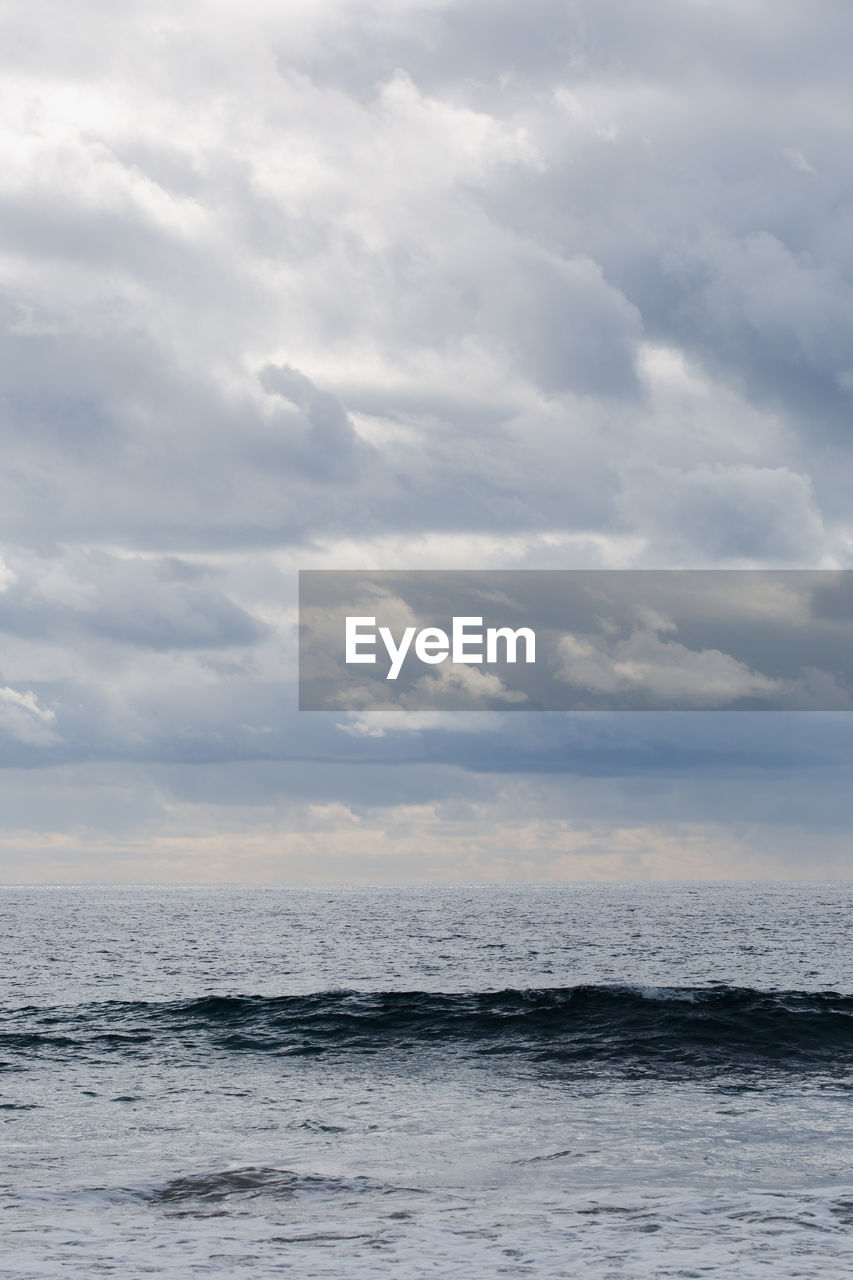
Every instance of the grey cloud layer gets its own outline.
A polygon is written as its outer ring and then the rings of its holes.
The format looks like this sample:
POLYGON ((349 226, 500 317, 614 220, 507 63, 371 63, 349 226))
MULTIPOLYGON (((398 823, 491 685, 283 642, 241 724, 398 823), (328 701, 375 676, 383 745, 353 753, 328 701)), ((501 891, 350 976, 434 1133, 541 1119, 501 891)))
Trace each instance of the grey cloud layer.
POLYGON ((837 469, 811 441, 837 435, 846 422, 852 306, 843 210, 850 174, 838 118, 847 96, 844 68, 813 56, 845 39, 848 20, 834 4, 806 23, 797 7, 656 5, 639 13, 629 5, 540 5, 536 22, 513 5, 407 5, 394 12, 317 4, 284 19, 257 3, 236 31, 225 13, 205 34, 190 9, 164 33, 154 7, 140 6, 106 25, 101 59, 80 37, 59 59, 43 5, 16 32, 32 51, 10 80, 18 128, 2 214, 7 250, 7 338, 3 359, 11 419, 32 441, 7 508, 30 539, 53 520, 56 536, 155 537, 179 545, 238 539, 240 527, 263 539, 298 538, 363 527, 368 502, 376 519, 422 527, 635 527, 664 558, 704 550, 707 524, 756 499, 755 519, 709 548, 712 556, 799 558, 783 512, 795 507, 805 563, 828 540, 819 512, 845 522, 837 469), (637 377, 641 342, 677 347, 708 381, 668 410, 682 455, 673 462, 661 429, 660 385, 637 377), (337 392, 336 427, 317 425, 267 371, 284 364, 315 383, 315 403, 337 392), (361 412, 409 429, 407 440, 377 451, 356 447, 347 413, 361 412), (636 499, 638 466, 644 483, 666 485, 674 507, 665 526, 636 499), (735 439, 737 418, 757 406, 771 417, 761 438, 735 439), (699 489, 709 518, 693 530, 683 520, 699 489), (715 431, 694 422, 712 399, 735 398, 717 406, 715 431), (51 475, 44 455, 64 443, 67 453, 51 475), (232 57, 211 67, 233 36, 232 57), (167 79, 181 57, 182 79, 167 79))
MULTIPOLYGON (((742 768, 738 747, 668 746, 612 725, 569 753, 542 721, 458 733, 424 723, 417 732, 308 723, 292 714, 294 568, 304 566, 505 567, 783 565, 847 567, 851 562, 849 418, 853 393, 853 251, 849 234, 852 13, 843 2, 776 0, 531 1, 489 0, 301 0, 221 5, 133 0, 118 7, 37 0, 0 18, 0 240, 0 556, 0 755, 5 765, 203 762, 310 761, 299 785, 326 802, 355 795, 365 769, 376 804, 387 808, 401 783, 388 762, 399 749, 418 776, 403 804, 445 793, 449 759, 456 791, 482 802, 481 773, 583 773, 591 760, 620 776, 626 757, 659 758, 662 767, 742 768)), ((749 751, 783 773, 772 731, 756 729, 749 751)), ((132 812, 149 833, 159 821, 145 782, 132 812)), ((810 769, 825 729, 814 721, 810 769)), ((842 733, 830 751, 834 762, 848 750, 842 733)))

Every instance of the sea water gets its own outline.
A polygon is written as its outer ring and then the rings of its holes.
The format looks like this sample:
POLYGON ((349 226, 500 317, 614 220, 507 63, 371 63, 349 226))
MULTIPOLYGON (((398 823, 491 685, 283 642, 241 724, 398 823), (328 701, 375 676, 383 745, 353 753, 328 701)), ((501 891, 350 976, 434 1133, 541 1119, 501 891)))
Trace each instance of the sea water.
POLYGON ((24 887, 0 890, 0 1126, 0 1274, 4 1277, 323 1277, 329 1280, 516 1277, 720 1277, 827 1278, 853 1275, 853 885, 826 884, 581 885, 446 887, 24 887))

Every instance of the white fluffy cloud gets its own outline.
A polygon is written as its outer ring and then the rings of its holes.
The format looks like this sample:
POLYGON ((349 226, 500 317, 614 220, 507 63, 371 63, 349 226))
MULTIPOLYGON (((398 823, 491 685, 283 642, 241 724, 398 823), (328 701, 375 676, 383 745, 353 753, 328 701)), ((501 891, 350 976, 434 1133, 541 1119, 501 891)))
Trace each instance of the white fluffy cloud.
POLYGON ((0 687, 0 733, 7 735, 15 742, 29 746, 52 746, 61 740, 53 728, 56 716, 52 709, 42 706, 32 691, 20 692, 7 687, 0 687))
POLYGON ((583 689, 598 693, 630 692, 646 696, 651 704, 678 706, 686 700, 709 708, 726 705, 741 697, 772 695, 780 689, 780 682, 751 671, 746 664, 717 649, 692 650, 678 641, 662 639, 654 630, 636 627, 628 638, 611 644, 583 640, 571 635, 563 637, 559 644, 561 663, 560 678, 583 689))

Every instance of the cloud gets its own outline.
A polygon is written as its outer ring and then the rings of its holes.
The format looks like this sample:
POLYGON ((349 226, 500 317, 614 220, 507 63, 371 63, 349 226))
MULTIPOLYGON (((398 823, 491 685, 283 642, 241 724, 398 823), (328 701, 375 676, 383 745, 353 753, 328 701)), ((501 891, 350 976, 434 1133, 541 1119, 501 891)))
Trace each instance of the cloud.
MULTIPOLYGON (((107 831, 108 791, 91 780, 90 844, 142 867, 144 842, 163 837, 156 867, 196 867, 144 770, 169 769, 176 792, 186 771, 210 769, 208 790, 266 796, 276 767, 333 815, 364 787, 382 810, 402 787, 421 816, 357 830, 386 850, 440 840, 448 792, 470 805, 467 834, 450 841, 463 867, 513 870, 512 839, 499 836, 508 779, 612 777, 601 812, 641 804, 625 777, 675 777, 685 832, 721 806, 709 775, 735 782, 757 761, 769 776, 748 821, 769 823, 799 766, 826 780, 821 803, 841 821, 847 741, 827 720, 802 720, 786 746, 768 720, 690 729, 513 714, 478 730, 425 713, 371 737, 362 719, 315 721, 294 712, 295 568, 851 566, 849 429, 853 308, 849 146, 851 13, 842 0, 718 0, 612 0, 396 0, 303 0, 172 6, 131 0, 120 6, 35 0, 3 17, 0 158, 3 560, 0 564, 0 758, 5 769, 36 765, 57 840, 75 820, 57 770, 138 768, 127 817, 137 834, 97 840, 97 804, 107 831)), ((608 648, 622 680, 671 692, 696 679, 760 694, 761 664, 672 637, 648 620, 608 648)), ((264 868, 291 815, 267 827, 261 800, 246 802, 242 846, 260 829, 256 868, 264 868)), ((593 872, 599 852, 561 863, 554 832, 530 820, 517 844, 554 847, 551 866, 593 872)), ((651 791, 660 813, 635 814, 636 847, 674 850, 661 829, 667 799, 651 791)), ((567 657, 589 683, 604 679, 600 650, 567 657)), ((696 867, 742 846, 716 829, 696 867)), ((779 595, 757 602, 770 636, 779 595)), ((822 677, 806 673, 800 691, 807 706, 822 677)), ((299 868, 309 868, 318 844, 305 836, 299 868)), ((220 841, 217 875, 237 864, 220 841)))
POLYGON ((16 568, 0 604, 0 627, 12 635, 57 642, 64 638, 98 647, 103 642, 146 649, 245 649, 257 644, 268 632, 264 624, 238 605, 213 581, 215 574, 172 557, 144 557, 82 549, 53 556, 11 555, 16 568))
MULTIPOLYGON (((398 696, 392 696, 395 691, 377 683, 354 686, 342 693, 339 700, 340 706, 354 712, 354 718, 340 727, 354 736, 384 736, 387 727, 397 726, 403 732, 419 732, 425 727, 455 724, 456 711, 450 719, 444 709, 450 702, 462 716, 473 710, 485 715, 504 704, 523 704, 529 701, 524 691, 509 689, 496 674, 447 664, 422 676, 398 696)), ((464 733, 466 724, 473 729, 472 722, 463 720, 459 728, 464 733)))
POLYGON ((693 561, 815 566, 824 544, 825 530, 810 479, 785 467, 757 467, 747 463, 709 465, 704 463, 680 472, 670 467, 649 468, 640 464, 634 474, 626 474, 620 508, 654 533, 658 543, 693 561))
POLYGON ((560 641, 558 649, 562 663, 558 676, 565 681, 596 693, 631 692, 647 698, 651 705, 671 705, 676 708, 686 702, 694 706, 727 706, 739 698, 753 696, 773 698, 785 685, 751 670, 747 665, 716 649, 693 650, 675 640, 662 640, 654 630, 635 627, 629 638, 610 645, 600 645, 568 635, 560 641))
POLYGON ((42 706, 32 691, 20 692, 8 687, 0 687, 0 732, 17 742, 28 746, 43 747, 55 745, 61 740, 52 727, 56 719, 56 714, 52 709, 42 706))

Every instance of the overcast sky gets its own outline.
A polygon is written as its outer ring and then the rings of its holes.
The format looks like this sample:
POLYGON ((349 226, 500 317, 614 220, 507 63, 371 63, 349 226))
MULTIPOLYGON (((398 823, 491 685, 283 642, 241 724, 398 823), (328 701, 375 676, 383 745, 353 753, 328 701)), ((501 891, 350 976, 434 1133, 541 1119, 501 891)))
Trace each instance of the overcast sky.
POLYGON ((849 713, 488 714, 363 718, 295 711, 296 569, 303 568, 852 567, 853 205, 853 8, 843 0, 448 0, 73 0, 29 0, 0 14, 0 814, 0 878, 8 881, 417 880, 849 877, 853 724, 849 713))

